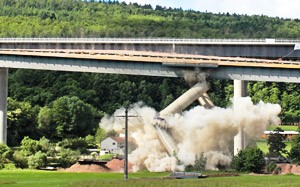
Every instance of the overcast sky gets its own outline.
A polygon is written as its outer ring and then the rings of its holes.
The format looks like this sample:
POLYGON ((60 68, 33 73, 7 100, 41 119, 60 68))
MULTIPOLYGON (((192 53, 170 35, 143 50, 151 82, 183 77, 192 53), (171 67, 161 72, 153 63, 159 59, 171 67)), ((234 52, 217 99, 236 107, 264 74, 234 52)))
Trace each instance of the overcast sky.
POLYGON ((127 3, 131 2, 135 2, 139 4, 150 4, 154 7, 157 5, 175 8, 182 8, 185 10, 190 9, 203 12, 207 11, 215 13, 225 13, 229 12, 231 14, 236 13, 236 14, 259 15, 267 15, 273 17, 300 19, 300 0, 120 0, 119 2, 125 1, 127 3))

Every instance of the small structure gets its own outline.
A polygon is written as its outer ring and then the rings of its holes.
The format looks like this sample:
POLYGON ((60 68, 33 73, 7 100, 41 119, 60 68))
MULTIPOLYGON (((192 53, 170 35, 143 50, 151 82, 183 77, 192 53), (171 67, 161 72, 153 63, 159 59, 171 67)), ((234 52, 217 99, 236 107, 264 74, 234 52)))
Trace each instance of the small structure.
POLYGON ((191 172, 174 172, 171 174, 171 178, 182 179, 198 178, 205 178, 209 176, 205 175, 201 174, 203 173, 191 172))
MULTIPOLYGON (((292 139, 300 133, 296 131, 282 131, 284 132, 279 132, 279 134, 284 135, 285 139, 291 140, 292 139)), ((275 131, 264 131, 264 132, 261 136, 262 139, 268 139, 268 137, 271 133, 275 134, 275 131)))
POLYGON ((123 153, 124 155, 125 138, 123 137, 109 137, 105 139, 100 143, 101 150, 108 151, 111 153, 118 154, 123 153))

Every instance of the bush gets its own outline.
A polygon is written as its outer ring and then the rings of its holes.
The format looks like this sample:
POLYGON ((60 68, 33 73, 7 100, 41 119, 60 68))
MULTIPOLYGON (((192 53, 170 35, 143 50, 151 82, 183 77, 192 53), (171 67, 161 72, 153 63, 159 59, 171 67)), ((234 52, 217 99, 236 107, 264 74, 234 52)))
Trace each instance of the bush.
POLYGON ((232 168, 240 172, 251 172, 260 173, 263 171, 265 164, 263 153, 260 149, 251 147, 248 147, 243 150, 242 150, 235 156, 234 157, 232 161, 232 168))
POLYGON ((70 149, 62 148, 59 154, 58 153, 59 157, 58 162, 61 166, 65 168, 69 167, 74 164, 76 163, 79 158, 80 152, 78 151, 74 151, 70 149))
POLYGON ((85 137, 85 140, 87 144, 88 148, 97 148, 97 146, 95 142, 95 137, 91 135, 89 135, 85 137))
POLYGON ((7 170, 15 170, 16 169, 16 165, 13 163, 7 163, 9 164, 4 164, 4 168, 2 169, 7 170))
POLYGON ((28 167, 31 169, 37 169, 43 167, 45 167, 47 164, 47 158, 46 154, 41 152, 42 151, 38 151, 36 154, 29 156, 28 161, 28 167))
POLYGON ((274 173, 272 172, 276 169, 277 165, 273 162, 269 162, 271 163, 268 163, 266 167, 267 173, 272 174, 270 173, 274 173))
POLYGON ((69 149, 74 150, 74 151, 79 150, 81 154, 85 154, 88 153, 87 148, 88 148, 88 144, 84 138, 78 137, 80 138, 72 138, 64 139, 63 141, 59 142, 59 145, 60 147, 69 149))
POLYGON ((105 154, 101 156, 100 155, 100 160, 103 160, 108 161, 112 160, 115 155, 116 154, 105 154))
POLYGON ((190 172, 195 171, 194 168, 195 167, 191 164, 187 165, 186 164, 184 171, 186 172, 190 172))
POLYGON ((16 166, 16 167, 24 169, 24 168, 28 168, 28 160, 26 152, 25 153, 22 149, 21 151, 15 151, 13 155, 13 160, 16 166))
POLYGON ((25 136, 21 142, 21 148, 24 152, 25 154, 29 156, 29 155, 33 155, 37 152, 41 150, 42 148, 39 143, 39 141, 35 140, 32 139, 27 136, 26 137, 25 136))
POLYGON ((299 165, 300 165, 300 137, 298 134, 293 141, 291 149, 289 155, 290 158, 292 163, 299 165))
POLYGON ((50 143, 50 142, 47 138, 43 137, 39 139, 41 140, 33 140, 27 136, 25 137, 24 137, 21 143, 21 150, 28 156, 34 155, 38 152, 40 151, 47 154, 47 155, 52 156, 53 156, 55 151, 54 146, 54 144, 50 143))
POLYGON ((12 152, 10 148, 6 145, 4 144, 0 144, 0 162, 4 164, 5 163, 12 159, 12 152))

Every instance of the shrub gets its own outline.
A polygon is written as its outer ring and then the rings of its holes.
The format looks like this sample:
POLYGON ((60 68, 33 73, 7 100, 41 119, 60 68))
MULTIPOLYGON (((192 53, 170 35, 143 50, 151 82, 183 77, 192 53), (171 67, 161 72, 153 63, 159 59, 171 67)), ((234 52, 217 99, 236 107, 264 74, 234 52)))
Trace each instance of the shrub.
POLYGON ((5 163, 12 159, 12 152, 10 148, 6 145, 4 144, 0 144, 0 161, 1 163, 5 163))
POLYGON ((289 155, 290 158, 292 163, 297 164, 299 165, 300 163, 300 137, 298 134, 293 141, 291 149, 289 155))
POLYGON ((100 155, 100 160, 104 160, 107 161, 112 160, 115 155, 113 154, 105 154, 101 156, 100 155))
POLYGON ((251 147, 248 147, 243 150, 242 150, 235 156, 234 157, 232 161, 232 168, 240 172, 250 172, 261 173, 265 165, 265 161, 264 158, 263 153, 260 149, 251 147))
POLYGON ((191 164, 187 165, 186 165, 184 170, 187 172, 190 172, 194 171, 194 166, 191 164))
POLYGON ((62 148, 59 154, 58 153, 59 157, 58 162, 61 166, 65 168, 69 167, 74 164, 76 163, 79 158, 80 152, 78 151, 74 151, 70 149, 62 148))
POLYGON ((25 136, 21 142, 21 148, 24 152, 25 154, 29 156, 29 155, 33 155, 37 152, 42 149, 39 143, 39 141, 35 140, 32 139, 27 136, 26 137, 25 136))
POLYGON ((87 144, 88 148, 96 148, 97 146, 95 143, 95 137, 91 135, 89 135, 85 137, 85 140, 87 144))
POLYGON ((24 169, 22 168, 28 168, 28 161, 27 154, 22 150, 20 151, 15 151, 13 155, 13 160, 16 166, 16 167, 24 169))
POLYGON ((7 170, 15 170, 16 169, 16 165, 13 163, 7 163, 9 164, 4 164, 4 168, 2 169, 7 170))
POLYGON ((89 152, 87 151, 88 145, 85 139, 80 137, 78 138, 72 138, 64 139, 63 141, 59 142, 59 145, 60 147, 70 149, 76 151, 74 150, 78 150, 81 152, 79 153, 85 154, 89 152))
POLYGON ((36 154, 29 156, 28 161, 28 165, 30 169, 38 169, 38 168, 46 166, 47 162, 47 158, 46 154, 41 152, 42 151, 38 151, 36 154))
POLYGON ((277 165, 273 162, 269 162, 271 163, 268 163, 266 167, 267 173, 271 173, 269 174, 274 173, 272 172, 276 169, 277 165))

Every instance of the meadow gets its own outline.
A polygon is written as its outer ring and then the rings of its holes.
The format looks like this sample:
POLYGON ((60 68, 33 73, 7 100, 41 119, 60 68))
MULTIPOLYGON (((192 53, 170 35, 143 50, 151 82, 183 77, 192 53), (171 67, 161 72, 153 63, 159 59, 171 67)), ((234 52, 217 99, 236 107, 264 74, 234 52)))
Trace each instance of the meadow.
MULTIPOLYGON (((270 151, 268 149, 269 147, 267 143, 267 140, 263 139, 260 139, 256 141, 256 146, 261 150, 262 150, 263 153, 266 154, 270 151)), ((290 141, 285 141, 286 147, 285 149, 289 152, 292 146, 292 142, 290 141)))
POLYGON ((110 186, 117 187, 121 186, 140 187, 146 186, 151 187, 161 186, 166 187, 180 187, 184 186, 191 187, 197 186, 204 187, 218 186, 223 187, 254 187, 280 187, 287 186, 292 187, 300 186, 300 176, 294 175, 255 175, 241 174, 240 176, 222 177, 211 177, 199 179, 169 179, 170 173, 166 172, 160 173, 140 172, 136 173, 129 173, 129 180, 123 180, 123 173, 76 173, 49 171, 15 170, 17 171, 0 171, 0 186, 9 186, 36 187, 59 186, 87 186, 95 187, 98 186, 110 186))

